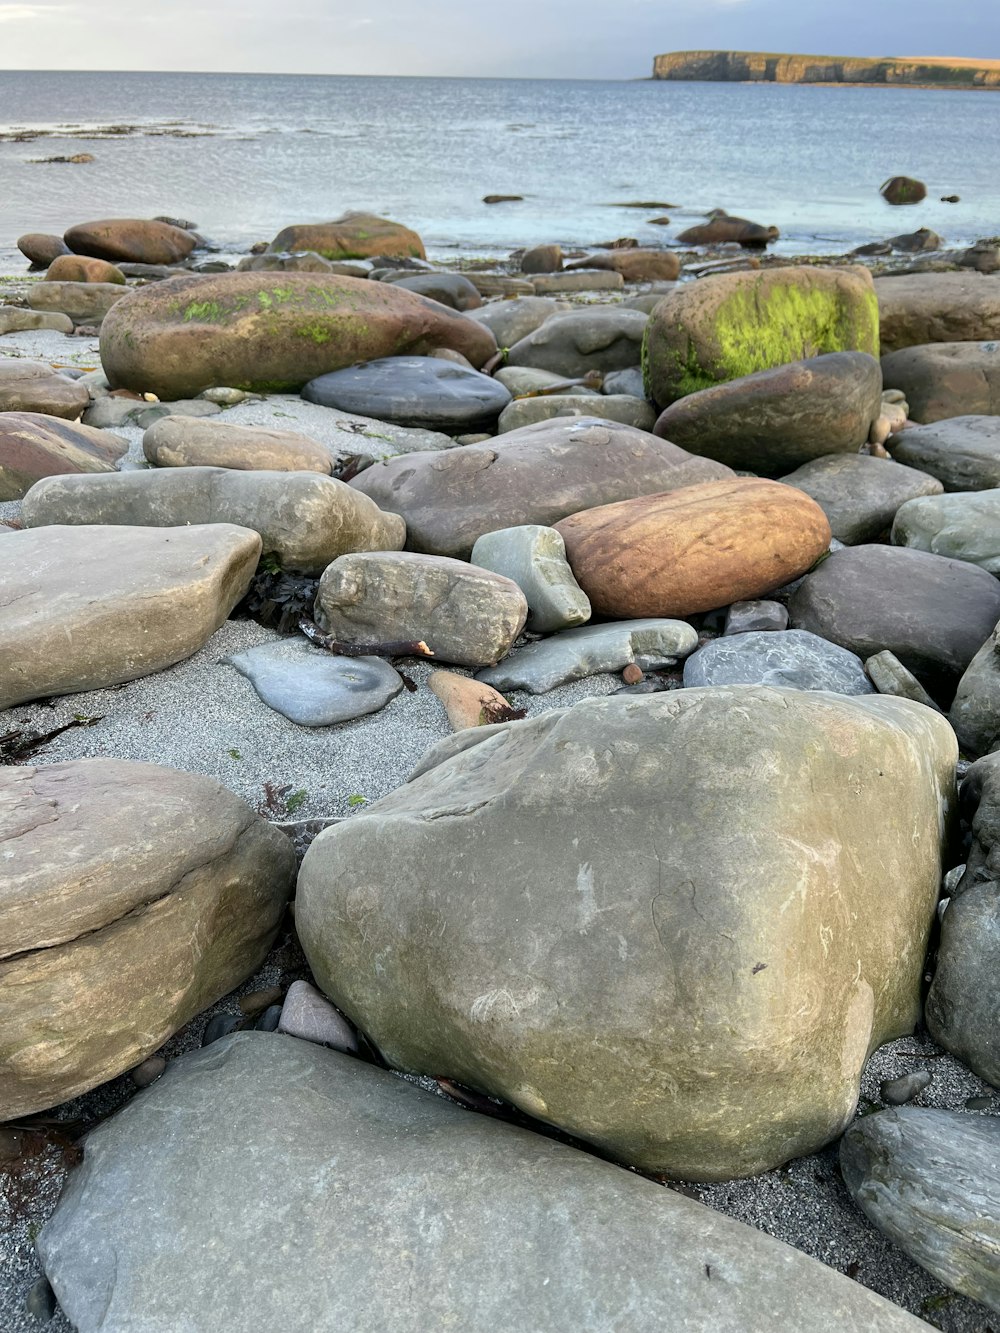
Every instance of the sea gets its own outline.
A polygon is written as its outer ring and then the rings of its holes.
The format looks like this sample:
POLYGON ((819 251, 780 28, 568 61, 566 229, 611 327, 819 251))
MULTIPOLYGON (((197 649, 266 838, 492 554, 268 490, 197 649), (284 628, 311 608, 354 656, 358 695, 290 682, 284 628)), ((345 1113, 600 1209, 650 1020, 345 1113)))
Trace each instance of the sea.
POLYGON ((189 220, 226 255, 237 255, 291 223, 330 219, 355 208, 403 221, 422 235, 431 259, 504 258, 513 248, 547 242, 582 248, 629 235, 644 244, 663 245, 714 207, 780 228, 779 254, 842 254, 855 246, 926 225, 953 247, 1000 233, 1000 92, 701 83, 169 73, 0 72, 0 274, 24 273, 26 266, 13 244, 24 231, 61 232, 73 224, 105 217, 169 215, 189 220), (878 194, 880 183, 897 173, 925 180, 929 198, 919 205, 892 208, 878 194), (39 158, 91 154, 86 164, 44 163, 39 158), (520 201, 489 205, 482 198, 491 194, 523 195, 520 201))

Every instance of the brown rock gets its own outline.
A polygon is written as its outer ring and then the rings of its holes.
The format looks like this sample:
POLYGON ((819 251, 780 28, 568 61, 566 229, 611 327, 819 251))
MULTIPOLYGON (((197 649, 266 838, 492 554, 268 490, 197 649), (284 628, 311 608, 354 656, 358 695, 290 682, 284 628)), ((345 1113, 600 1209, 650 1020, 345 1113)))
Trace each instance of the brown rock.
POLYGON ((680 276, 680 258, 672 251, 638 249, 616 249, 603 254, 591 255, 566 265, 567 269, 604 269, 620 273, 626 282, 657 281, 674 281, 680 276))
POLYGON ((697 225, 682 232, 677 238, 679 243, 689 245, 710 245, 726 243, 737 243, 746 248, 763 249, 781 235, 777 227, 761 225, 746 219, 730 216, 720 211, 707 223, 697 225))
POLYGON ((882 361, 883 382, 886 389, 897 389, 905 394, 911 420, 923 425, 955 417, 1000 415, 1000 342, 991 340, 938 343, 908 347, 884 357, 882 361))
POLYGON ((143 451, 147 460, 158 467, 210 466, 252 471, 307 471, 330 475, 333 458, 328 450, 308 437, 297 432, 224 424, 216 421, 182 416, 168 416, 160 419, 144 432, 143 451))
POLYGON ((926 196, 927 192, 925 184, 917 179, 902 176, 894 176, 883 183, 880 189, 881 196, 891 205, 908 205, 920 203, 926 196))
POLYGON ((348 212, 335 220, 323 223, 292 225, 282 229, 266 249, 271 253, 311 251, 328 260, 335 260, 381 256, 425 258, 424 246, 418 234, 396 222, 363 212, 348 212))
POLYGON ((71 254, 69 248, 60 237, 41 233, 31 233, 20 236, 16 243, 19 250, 34 266, 46 268, 59 256, 71 254))
POLYGON ((0 501, 22 498, 33 483, 43 477, 67 473, 114 471, 115 464, 127 451, 128 445, 113 434, 42 413, 8 411, 0 414, 0 501))
POLYGON ((672 494, 647 496, 578 513, 554 525, 564 538, 569 564, 596 612, 618 618, 684 616, 763 596, 807 571, 828 548, 832 534, 825 514, 811 498, 789 486, 755 478, 735 478, 686 487, 672 494))
POLYGON ((195 247, 197 238, 193 233, 162 222, 138 219, 107 219, 72 226, 64 235, 64 241, 73 253, 111 261, 124 261, 151 264, 175 264, 185 259, 195 247))
POLYGON ((42 281, 34 284, 27 293, 28 305, 37 310, 60 312, 69 316, 75 325, 99 325, 112 306, 129 295, 129 289, 120 283, 42 281))
POLYGON ((114 283, 124 285, 126 281, 124 274, 114 265, 105 260, 76 255, 61 255, 53 260, 48 271, 47 280, 52 281, 114 283))
POLYGON ((85 386, 60 374, 44 363, 3 357, 0 361, 0 413, 9 412, 39 413, 72 421, 78 419, 90 401, 89 393, 85 386))
POLYGON ((431 674, 428 680, 429 688, 443 704, 452 730, 456 731, 506 720, 505 710, 508 714, 513 710, 504 696, 487 684, 452 672, 436 671, 431 674))
POLYGON ((644 673, 640 667, 634 663, 631 663, 624 668, 622 675, 623 682, 628 685, 636 684, 642 681, 644 677, 644 673))
POLYGON ((536 246, 526 251, 521 260, 521 271, 525 273, 550 273, 560 271, 563 267, 562 248, 557 244, 536 246))
POLYGON ((875 279, 875 290, 878 297, 881 345, 883 356, 907 347, 933 343, 964 342, 1000 338, 1000 277, 967 271, 958 272, 906 274, 875 279))

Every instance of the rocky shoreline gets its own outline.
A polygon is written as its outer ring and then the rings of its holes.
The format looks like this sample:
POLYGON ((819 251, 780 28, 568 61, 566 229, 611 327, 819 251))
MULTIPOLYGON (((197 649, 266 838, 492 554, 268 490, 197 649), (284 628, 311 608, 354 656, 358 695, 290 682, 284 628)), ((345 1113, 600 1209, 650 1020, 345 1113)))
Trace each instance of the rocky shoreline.
POLYGON ((236 267, 207 255, 190 223, 113 219, 23 241, 46 274, 4 285, 0 322, 0 834, 5 850, 0 969, 0 1327, 96 1330, 430 1327, 658 1328, 681 1311, 690 1328, 937 1328, 981 1333, 1000 1317, 994 972, 1000 507, 999 248, 948 253, 918 232, 878 253, 791 264, 764 254, 768 229, 718 214, 687 250, 618 244, 573 257, 547 245, 485 267, 428 265, 417 234, 387 220, 352 214, 331 224, 291 227, 236 267))

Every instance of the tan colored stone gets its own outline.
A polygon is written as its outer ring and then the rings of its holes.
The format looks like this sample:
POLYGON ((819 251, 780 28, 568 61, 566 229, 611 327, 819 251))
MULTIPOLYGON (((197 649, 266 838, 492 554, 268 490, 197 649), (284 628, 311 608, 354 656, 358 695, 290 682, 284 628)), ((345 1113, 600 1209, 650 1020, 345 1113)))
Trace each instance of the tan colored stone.
POLYGON ((908 347, 934 343, 970 342, 1000 338, 1000 276, 990 276, 972 272, 906 274, 875 279, 879 307, 882 353, 887 355, 908 347))
POLYGON ((124 285, 126 281, 124 274, 114 265, 105 260, 77 255, 64 255, 56 258, 49 267, 47 274, 47 281, 59 281, 92 283, 97 282, 124 285))
POLYGON ((74 253, 115 262, 122 261, 159 265, 175 264, 186 258, 196 246, 196 238, 193 232, 163 222, 141 219, 106 219, 72 226, 64 235, 64 241, 74 253))
POLYGON ((239 426, 203 419, 175 416, 162 418, 144 432, 143 451, 148 461, 159 467, 213 466, 237 470, 270 471, 309 471, 328 475, 332 469, 332 455, 323 446, 298 432, 275 430, 254 426, 239 426))
POLYGON ((130 294, 128 288, 118 283, 78 282, 44 282, 35 283, 27 293, 28 304, 34 309, 67 314, 76 324, 99 325, 113 305, 130 294))
POLYGON ((806 572, 830 546, 830 525, 819 504, 791 486, 751 477, 704 483, 664 495, 647 496, 578 513, 554 525, 563 537, 573 574, 590 599, 595 612, 619 618, 682 616, 727 606, 734 602, 761 597, 806 572))
POLYGON ((452 672, 434 671, 428 679, 429 688, 442 703, 453 731, 458 731, 473 727, 491 724, 504 718, 503 710, 510 710, 511 706, 502 694, 485 683, 452 672))
POLYGON ((91 400, 85 386, 60 374, 45 363, 14 358, 0 358, 0 413, 11 412, 39 413, 72 421, 78 419, 91 400))
POLYGON ((424 246, 418 234, 399 223, 363 212, 348 212, 332 222, 292 225, 281 230, 267 249, 273 253, 311 251, 329 260, 334 260, 380 256, 425 258, 424 246))
POLYGON ((42 413, 24 412, 2 412, 0 416, 0 501, 22 498, 33 484, 42 477, 71 473, 114 471, 116 462, 128 451, 127 443, 111 433, 42 413))
POLYGON ((612 250, 601 254, 593 254, 567 265, 567 269, 593 268, 609 270, 620 273, 626 282, 655 281, 674 281, 679 277, 681 268, 679 256, 671 251, 643 249, 612 250))

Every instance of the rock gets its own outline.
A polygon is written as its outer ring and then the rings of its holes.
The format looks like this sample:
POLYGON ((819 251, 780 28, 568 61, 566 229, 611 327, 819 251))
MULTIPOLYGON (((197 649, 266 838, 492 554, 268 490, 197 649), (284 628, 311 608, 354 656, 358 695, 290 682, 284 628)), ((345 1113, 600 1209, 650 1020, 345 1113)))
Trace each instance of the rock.
POLYGON ((113 262, 120 260, 150 264, 174 264, 186 258, 197 245, 197 236, 191 232, 162 222, 134 219, 109 219, 73 226, 64 235, 65 244, 76 254, 89 256, 113 262))
POLYGON ((622 289, 625 281, 621 274, 611 271, 599 269, 588 269, 532 276, 532 285, 534 292, 540 295, 597 291, 616 291, 622 289))
POLYGON ((1000 949, 1000 884, 994 881, 976 884, 950 899, 941 921, 941 937, 938 950, 937 967, 925 1007, 925 1020, 934 1040, 991 1085, 1000 1086, 1000 1011, 995 982, 1000 949))
POLYGON ((160 766, 107 759, 0 768, 0 827, 6 863, 0 901, 0 986, 18 1001, 7 1006, 0 1042, 0 1119, 9 1120, 54 1106, 136 1066, 195 1015, 246 979, 264 959, 294 884, 295 856, 288 840, 212 779, 160 766))
POLYGON ((508 202, 518 202, 523 201, 524 196, 515 194, 488 194, 481 199, 484 204, 491 205, 508 202))
POLYGON ((49 267, 46 278, 47 281, 126 284, 125 275, 114 265, 102 259, 73 255, 63 255, 55 258, 49 267))
POLYGON ((869 271, 857 268, 783 267, 718 275, 680 286, 675 293, 663 298, 650 315, 642 353, 647 395, 663 407, 686 395, 720 383, 793 362, 835 352, 859 352, 878 356, 878 306, 869 271))
POLYGON ((302 1040, 324 1045, 347 1054, 358 1052, 358 1040, 352 1028, 322 994, 303 979, 292 983, 282 1006, 277 1031, 302 1040))
POLYGON ((683 682, 686 687, 746 684, 812 690, 824 690, 843 695, 866 695, 874 692, 861 661, 856 655, 805 630, 787 630, 783 632, 766 631, 731 634, 710 641, 685 660, 683 682))
POLYGON ((563 304, 551 298, 530 296, 520 296, 490 304, 470 313, 470 318, 485 325, 494 333, 498 346, 509 348, 530 335, 548 319, 558 313, 564 313, 566 308, 563 304))
POLYGON ((22 309, 17 307, 0 306, 0 334, 39 330, 50 330, 66 334, 71 333, 73 329, 73 322, 68 316, 58 312, 46 312, 22 309))
POLYGON ((24 525, 35 528, 51 524, 119 524, 167 528, 191 524, 234 524, 261 534, 264 554, 274 553, 284 568, 319 574, 334 559, 347 552, 400 549, 405 539, 405 526, 397 516, 380 512, 371 501, 340 481, 308 472, 260 472, 188 467, 128 472, 111 477, 50 478, 36 484, 21 505, 24 525))
POLYGON ((879 303, 882 354, 888 355, 908 347, 936 343, 966 342, 996 338, 1000 333, 1000 278, 985 276, 976 273, 933 272, 900 275, 875 279, 875 288, 879 303))
POLYGON ((502 663, 478 673, 479 680, 501 689, 522 689, 534 694, 541 694, 570 681, 598 674, 616 672, 633 663, 646 670, 674 665, 677 659, 688 655, 697 647, 698 635, 691 626, 678 619, 646 619, 587 626, 562 632, 523 647, 502 663))
POLYGON ((92 401, 83 414, 84 424, 95 429, 106 430, 114 430, 121 427, 138 425, 138 418, 148 410, 149 405, 140 397, 124 397, 104 395, 92 401))
POLYGON ((24 1307, 26 1312, 36 1320, 42 1323, 47 1323, 54 1317, 58 1307, 54 1292, 46 1279, 41 1278, 32 1285, 25 1299, 24 1307))
POLYGON ((143 452, 148 462, 160 467, 221 467, 239 470, 266 471, 303 471, 330 474, 333 461, 330 451, 306 436, 297 432, 234 425, 181 416, 166 416, 154 423, 143 435, 143 452))
POLYGON ((484 683, 447 671, 434 671, 428 678, 428 686, 444 706, 449 723, 453 731, 490 724, 497 721, 508 720, 514 713, 506 699, 497 691, 484 683))
POLYGON ((420 354, 445 345, 462 352, 477 367, 495 353, 495 341, 489 331, 453 310, 389 284, 322 274, 227 273, 216 276, 178 278, 130 292, 126 305, 101 327, 101 359, 111 384, 170 399, 190 396, 219 383, 259 391, 297 390, 314 377, 362 361, 389 355, 420 354))
POLYGON ((959 254, 957 261, 960 266, 972 268, 984 274, 993 274, 1000 271, 1000 247, 990 242, 980 242, 959 254))
POLYGON ((1000 1313, 1000 1279, 996 1265, 997 1233, 1000 1226, 1000 1127, 995 1117, 981 1117, 948 1110, 908 1107, 883 1111, 860 1119, 845 1135, 840 1148, 841 1173, 854 1200, 872 1223, 916 1262, 954 1290, 1000 1313))
POLYGON ((638 362, 647 317, 640 312, 617 307, 592 307, 554 316, 510 348, 507 364, 511 366, 527 366, 574 378, 580 377, 593 369, 605 372, 628 368, 638 362))
POLYGON ((530 274, 546 274, 560 271, 563 266, 562 248, 557 244, 535 246, 525 251, 520 262, 521 271, 530 274))
MULTIPOLYGON (((134 418, 134 424, 144 430, 148 429, 158 421, 173 416, 201 419, 217 415, 221 410, 220 406, 200 397, 195 399, 177 400, 165 403, 157 401, 140 403, 134 418)), ((112 391, 117 394, 123 391, 112 391)))
POLYGON ((112 435, 77 424, 72 424, 59 417, 31 412, 8 411, 0 413, 0 501, 21 499, 40 477, 71 473, 114 472, 115 464, 128 450, 127 443, 112 435))
POLYGON ((593 418, 548 421, 514 431, 488 443, 437 453, 414 454, 367 469, 350 483, 374 499, 382 509, 405 517, 410 549, 467 559, 476 540, 486 532, 527 524, 554 525, 556 521, 581 509, 642 494, 669 491, 729 474, 729 470, 711 460, 697 459, 669 443, 633 429, 593 418))
POLYGON ((638 365, 624 370, 612 372, 605 375, 601 390, 604 395, 627 395, 632 397, 643 398, 645 394, 641 369, 638 365))
POLYGON ((316 727, 330 726, 378 711, 402 690, 403 682, 399 675, 386 661, 376 657, 343 657, 314 647, 304 639, 294 638, 257 645, 222 660, 249 679, 263 702, 300 726, 316 727))
POLYGON ((511 277, 504 274, 473 271, 467 275, 482 296, 493 297, 500 296, 505 298, 514 297, 532 297, 535 292, 534 283, 526 279, 511 277))
POLYGON ((913 675, 891 651, 885 650, 868 658, 865 664, 865 670, 879 693, 909 699, 940 712, 940 708, 928 694, 913 675))
POLYGON ((287 1333, 398 1333, 404 1316, 415 1329, 429 1330, 447 1319, 464 1328, 544 1328, 547 1333, 606 1333, 627 1305, 630 1333, 657 1333, 674 1322, 695 1333, 744 1333, 749 1328, 810 1328, 811 1333, 919 1333, 920 1321, 824 1265, 683 1196, 560 1143, 464 1110, 359 1060, 278 1034, 241 1033, 172 1062, 167 1077, 90 1135, 86 1157, 38 1239, 41 1258, 75 1327, 93 1333, 101 1321, 123 1333, 152 1333, 156 1321, 172 1329, 279 1327, 287 1333), (141 1227, 130 1200, 156 1199, 141 1227), (274 1217, 281 1217, 281 1245, 275 1244, 274 1217))
POLYGON ((364 212, 349 212, 330 222, 292 225, 279 232, 268 248, 269 252, 312 251, 329 260, 364 258, 375 256, 396 256, 425 258, 424 246, 418 235, 401 224, 364 212))
MULTIPOLYGON (((565 376, 528 367, 504 367, 497 370, 493 378, 506 387, 515 398, 538 395, 539 391, 558 390, 562 393, 569 394, 575 392, 579 396, 587 396, 592 399, 600 396, 599 389, 587 387, 586 377, 579 379, 569 379, 565 376)), ((593 372, 592 377, 595 384, 601 377, 601 372, 593 372)), ((591 402, 592 407, 597 405, 591 402)))
POLYGON ((34 283, 27 293, 28 304, 34 309, 65 314, 72 319, 74 325, 100 325, 112 307, 130 294, 129 289, 117 283, 81 282, 45 282, 34 283))
POLYGON ((940 481, 924 472, 889 460, 855 454, 833 454, 812 460, 780 479, 785 483, 802 490, 817 502, 828 518, 833 536, 846 545, 875 541, 889 529, 899 508, 916 497, 939 495, 942 489, 940 481))
MULTIPOLYGON (((991 416, 959 416, 929 424, 911 428, 890 437, 888 447, 894 459, 938 478, 947 492, 988 490, 1000 487, 1000 418, 991 416)), ((1000 363, 998 363, 998 391, 1000 391, 1000 363)))
POLYGON ((462 733, 434 746, 402 788, 316 838, 301 868, 295 909, 298 934, 319 986, 396 1067, 446 1077, 502 1098, 640 1169, 687 1179, 724 1180, 765 1170, 836 1138, 853 1115, 867 1053, 911 1028, 919 1014, 923 959, 938 894, 943 818, 951 799, 956 743, 945 720, 906 701, 732 686, 586 701, 519 722, 462 733), (903 817, 885 820, 886 799, 903 817))
POLYGON ((984 342, 953 342, 906 348, 883 358, 882 364, 884 385, 903 391, 910 406, 910 415, 913 421, 926 425, 947 418, 975 415, 1000 415, 1000 341, 984 342))
POLYGON ((672 251, 641 249, 631 249, 613 250, 602 254, 590 255, 566 265, 567 270, 587 268, 610 270, 621 274, 625 282, 664 281, 675 281, 680 275, 681 266, 679 256, 672 251))
POLYGON ((38 698, 103 688, 162 670, 199 650, 249 588, 261 550, 258 534, 225 523, 169 529, 142 527, 49 527, 6 535, 0 571, 0 709, 38 698))
POLYGON ((518 585, 526 598, 528 609, 527 627, 530 632, 543 634, 584 624, 590 619, 591 610, 589 600, 577 583, 567 561, 563 539, 553 528, 539 525, 523 525, 489 532, 478 538, 471 552, 471 564, 506 577, 518 585))
POLYGON ((742 218, 730 216, 719 210, 709 222, 689 228, 679 234, 677 240, 679 244, 697 246, 736 243, 747 249, 762 249, 780 237, 779 229, 774 226, 765 226, 742 218))
POLYGON ((204 391, 198 396, 202 399, 223 407, 234 406, 248 400, 249 396, 245 391, 224 386, 215 386, 204 391))
MULTIPOLYGON (((269 253, 247 256, 241 259, 236 267, 237 272, 254 271, 283 272, 333 272, 333 265, 331 261, 312 251, 304 251, 299 253, 273 254, 269 253)), ((359 273, 349 276, 361 276, 359 273)))
POLYGON ((894 205, 907 205, 919 203, 926 197, 927 190, 923 182, 906 176, 895 176, 885 181, 880 188, 880 193, 887 203, 894 205))
POLYGON ((474 667, 494 663, 506 654, 524 626, 528 609, 523 593, 511 580, 456 560, 407 552, 342 555, 324 571, 317 593, 315 612, 317 621, 336 641, 357 644, 425 641, 436 660, 474 667))
POLYGON ((41 362, 11 358, 0 358, 0 414, 7 412, 41 414, 70 421, 77 420, 91 399, 86 388, 41 362))
POLYGON ((554 525, 563 537, 571 569, 597 613, 620 618, 651 616, 684 616, 766 594, 804 573, 829 548, 830 526, 818 505, 800 492, 775 482, 743 477, 709 482, 667 494, 649 495, 576 513, 554 525))
POLYGON ((60 236, 37 233, 28 233, 17 238, 17 247, 26 258, 36 267, 47 268, 58 256, 72 253, 60 236))
POLYGON ((167 1063, 165 1058, 157 1055, 149 1057, 131 1071, 131 1078, 136 1087, 141 1089, 149 1086, 165 1073, 167 1063))
POLYGON ((781 603, 767 600, 752 600, 732 603, 727 611, 723 635, 729 635, 760 631, 775 632, 787 629, 788 621, 788 611, 781 603))
POLYGON ((995 628, 973 658, 959 682, 949 716, 963 750, 976 755, 984 755, 1000 748, 1000 636, 995 628))
POLYGON ((563 417, 591 417, 598 416, 601 420, 620 423, 650 433, 656 421, 656 412, 645 399, 624 395, 601 395, 595 404, 593 393, 585 396, 569 392, 564 394, 550 394, 513 401, 501 412, 497 425, 498 434, 502 434, 540 422, 563 417))
POLYGON ((879 1092, 883 1101, 892 1106, 901 1106, 917 1097, 931 1085, 933 1078, 928 1070, 916 1070, 906 1075, 890 1080, 883 1081, 880 1085, 879 1092))
POLYGON ((951 688, 1000 619, 1000 584, 974 565, 904 548, 870 545, 837 550, 805 579, 788 604, 793 627, 808 629, 866 659, 887 648, 932 691, 951 688))
POLYGON ((868 439, 870 428, 881 407, 882 375, 876 358, 856 351, 827 354, 761 371, 687 395, 666 408, 656 422, 653 432, 696 454, 711 457, 730 466, 774 476, 815 458, 836 454, 855 454, 868 439))
POLYGON ((302 390, 302 398, 323 406, 359 413, 398 424, 435 429, 468 430, 493 421, 511 400, 509 390, 488 376, 432 356, 391 356, 338 370, 311 380, 302 390))
POLYGON ((480 308, 482 304, 482 298, 473 283, 463 273, 435 272, 423 274, 410 274, 393 280, 394 284, 434 300, 461 312, 480 308))
POLYGON ((943 248, 944 242, 941 236, 929 228, 920 228, 912 233, 902 234, 890 237, 888 243, 894 251, 913 254, 925 252, 937 251, 943 248))
POLYGON ((893 544, 976 564, 994 575, 1000 575, 1000 489, 963 493, 929 495, 907 501, 898 510, 892 526, 891 540, 893 544))

